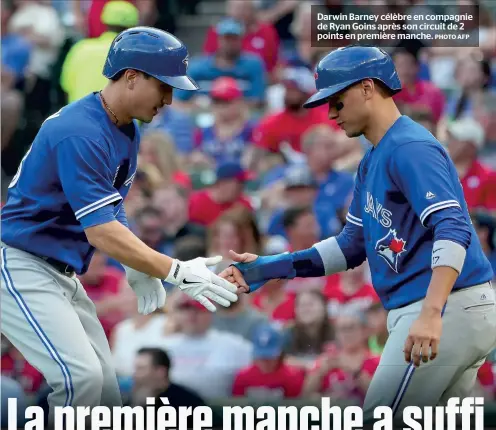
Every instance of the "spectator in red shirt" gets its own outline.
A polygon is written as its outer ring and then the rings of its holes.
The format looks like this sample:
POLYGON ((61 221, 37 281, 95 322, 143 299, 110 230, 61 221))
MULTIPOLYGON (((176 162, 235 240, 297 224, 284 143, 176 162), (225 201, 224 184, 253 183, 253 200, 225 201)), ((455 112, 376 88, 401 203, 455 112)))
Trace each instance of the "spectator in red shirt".
POLYGON ((241 369, 236 376, 233 385, 232 395, 236 396, 254 398, 258 400, 270 400, 299 397, 304 380, 304 369, 292 366, 286 363, 283 355, 284 341, 284 337, 282 333, 273 326, 265 324, 258 327, 255 331, 253 341, 253 354, 254 362, 251 366, 241 369))
POLYGON ((323 123, 329 123, 327 108, 323 109, 306 109, 301 106, 304 102, 315 90, 314 78, 309 71, 303 68, 289 69, 283 77, 282 82, 285 90, 283 110, 263 117, 253 134, 253 142, 256 149, 252 155, 252 164, 256 165, 259 159, 269 152, 286 152, 290 155, 293 150, 297 153, 302 153, 301 142, 302 135, 312 126, 323 123))
MULTIPOLYGON (((242 43, 243 51, 257 54, 263 61, 268 72, 272 73, 277 65, 279 56, 279 38, 277 32, 272 24, 258 21, 258 12, 254 1, 227 0, 227 15, 243 23, 246 29, 242 43)), ((203 49, 206 54, 212 54, 218 49, 218 36, 215 27, 210 27, 207 33, 203 49)))
POLYGON ((327 313, 326 300, 325 296, 319 291, 315 290, 298 292, 295 302, 295 320, 293 325, 287 329, 287 346, 285 350, 288 355, 288 362, 307 368, 313 365, 317 357, 323 353, 326 345, 334 339, 334 332, 333 327, 327 313))
POLYGON ((470 211, 480 208, 492 211, 496 209, 496 172, 492 170, 479 161, 478 156, 485 143, 485 135, 482 126, 471 118, 465 117, 448 125, 447 131, 448 149, 451 157, 457 169, 464 191, 465 198, 470 211))
POLYGON ((427 107, 432 113, 436 123, 440 120, 444 111, 445 99, 443 92, 429 81, 419 79, 419 75, 420 63, 415 52, 412 52, 404 48, 397 48, 393 54, 393 59, 403 87, 402 91, 397 94, 393 97, 397 104, 418 107, 427 107))
POLYGON ((295 317, 295 293, 288 293, 285 289, 287 282, 283 282, 279 280, 272 280, 263 286, 265 287, 254 294, 252 303, 254 307, 264 314, 267 315, 270 320, 282 326, 284 326, 293 321, 295 317))
POLYGON ((215 183, 206 189, 197 191, 191 194, 189 205, 189 218, 191 222, 207 226, 211 225, 222 213, 238 205, 242 205, 252 210, 253 208, 250 201, 243 193, 243 189, 246 182, 252 178, 251 174, 243 169, 239 163, 231 162, 218 164, 215 174, 215 183))
POLYGON ((373 287, 366 277, 367 267, 367 263, 361 263, 363 264, 351 270, 346 271, 339 274, 339 283, 336 285, 329 285, 330 288, 326 288, 325 293, 328 299, 328 313, 331 318, 335 318, 339 316, 351 312, 364 312, 374 303, 378 302, 379 299, 373 287))
POLYGON ((124 273, 113 267, 107 266, 108 257, 97 250, 93 256, 87 272, 79 276, 81 282, 90 298, 95 304, 98 317, 103 327, 108 339, 110 339, 112 331, 116 324, 123 320, 127 316, 121 310, 123 301, 127 299, 123 293, 124 288, 128 288, 126 284, 124 273))
POLYGON ((316 363, 314 369, 310 371, 306 379, 303 392, 306 395, 325 395, 335 399, 343 399, 361 405, 373 375, 379 364, 379 357, 373 355, 367 346, 367 332, 366 321, 362 314, 350 314, 352 315, 341 316, 335 321, 336 344, 331 345, 316 363))

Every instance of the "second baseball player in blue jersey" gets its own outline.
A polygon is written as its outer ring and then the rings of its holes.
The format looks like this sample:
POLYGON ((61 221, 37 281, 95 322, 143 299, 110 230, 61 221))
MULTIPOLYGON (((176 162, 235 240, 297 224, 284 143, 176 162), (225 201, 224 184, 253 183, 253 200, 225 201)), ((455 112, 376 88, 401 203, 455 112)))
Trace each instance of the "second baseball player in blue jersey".
POLYGON ((336 120, 349 137, 365 136, 372 144, 358 167, 354 192, 345 227, 340 234, 322 241, 303 251, 261 257, 251 254, 231 254, 236 263, 220 274, 247 292, 261 288, 269 279, 322 276, 355 268, 368 259, 374 287, 388 313, 388 338, 381 357, 380 364, 368 388, 364 406, 365 420, 373 420, 375 406, 390 406, 396 417, 401 419, 401 411, 407 406, 433 406, 445 403, 451 397, 464 397, 470 394, 479 368, 496 344, 496 305, 495 292, 491 284, 493 273, 472 224, 456 169, 444 147, 423 127, 399 112, 391 96, 402 90, 394 65, 389 55, 380 48, 351 46, 333 51, 319 62, 315 75, 318 91, 303 106, 311 108, 327 103, 329 107, 329 118, 336 120))

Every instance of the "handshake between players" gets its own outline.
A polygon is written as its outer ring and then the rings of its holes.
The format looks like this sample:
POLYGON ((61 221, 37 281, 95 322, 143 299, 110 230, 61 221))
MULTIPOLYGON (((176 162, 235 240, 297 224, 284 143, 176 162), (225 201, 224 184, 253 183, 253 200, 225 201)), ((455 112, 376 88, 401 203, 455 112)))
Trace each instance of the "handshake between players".
MULTIPOLYGON (((233 302, 237 301, 236 286, 216 275, 208 267, 215 266, 223 259, 219 256, 208 258, 198 258, 184 262, 176 260, 173 261, 169 275, 164 281, 176 286, 182 291, 199 302, 211 312, 215 312, 216 308, 212 301, 227 308, 233 302)), ((138 311, 142 314, 148 314, 165 305, 166 293, 161 280, 125 266, 128 282, 138 299, 138 311)))

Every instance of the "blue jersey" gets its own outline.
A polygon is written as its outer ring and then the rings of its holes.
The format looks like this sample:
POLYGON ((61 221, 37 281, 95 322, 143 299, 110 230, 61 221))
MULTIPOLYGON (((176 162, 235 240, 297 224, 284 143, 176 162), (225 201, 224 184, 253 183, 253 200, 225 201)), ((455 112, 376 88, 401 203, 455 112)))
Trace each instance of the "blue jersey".
POLYGON ((373 284, 386 309, 394 309, 424 298, 432 275, 431 263, 434 239, 452 240, 457 235, 456 228, 443 237, 435 237, 435 230, 444 220, 452 218, 450 211, 455 209, 459 216, 459 229, 468 231, 467 251, 464 266, 454 286, 454 290, 483 283, 492 279, 493 273, 490 263, 484 254, 475 230, 472 224, 456 169, 444 148, 427 130, 406 116, 401 116, 388 131, 377 146, 369 149, 362 160, 358 169, 353 198, 347 217, 347 224, 337 240, 347 260, 348 267, 355 267, 368 258, 373 284))
POLYGON ((7 201, 2 214, 2 241, 11 246, 40 256, 52 258, 69 265, 80 275, 87 270, 94 249, 88 242, 83 229, 109 221, 109 217, 103 218, 103 210, 112 207, 111 219, 117 219, 126 225, 123 203, 133 180, 136 169, 140 137, 137 122, 118 128, 112 123, 102 105, 98 94, 90 94, 84 98, 66 106, 45 120, 9 187, 7 201))
POLYGON ((246 148, 251 144, 253 131, 256 125, 256 121, 250 120, 244 124, 242 129, 235 135, 229 138, 222 139, 217 135, 215 126, 211 126, 197 129, 195 137, 195 144, 196 148, 214 160, 217 165, 224 162, 240 161, 246 148))

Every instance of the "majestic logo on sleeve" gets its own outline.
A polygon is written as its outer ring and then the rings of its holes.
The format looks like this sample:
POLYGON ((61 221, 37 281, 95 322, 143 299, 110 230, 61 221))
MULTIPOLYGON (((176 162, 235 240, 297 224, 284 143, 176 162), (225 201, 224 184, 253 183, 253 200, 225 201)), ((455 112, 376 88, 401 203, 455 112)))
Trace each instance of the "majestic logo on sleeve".
POLYGON ((390 229, 387 235, 378 241, 376 245, 375 249, 378 255, 383 258, 392 270, 398 273, 398 261, 400 256, 406 251, 405 247, 406 241, 402 239, 397 237, 397 233, 395 229, 390 229))

